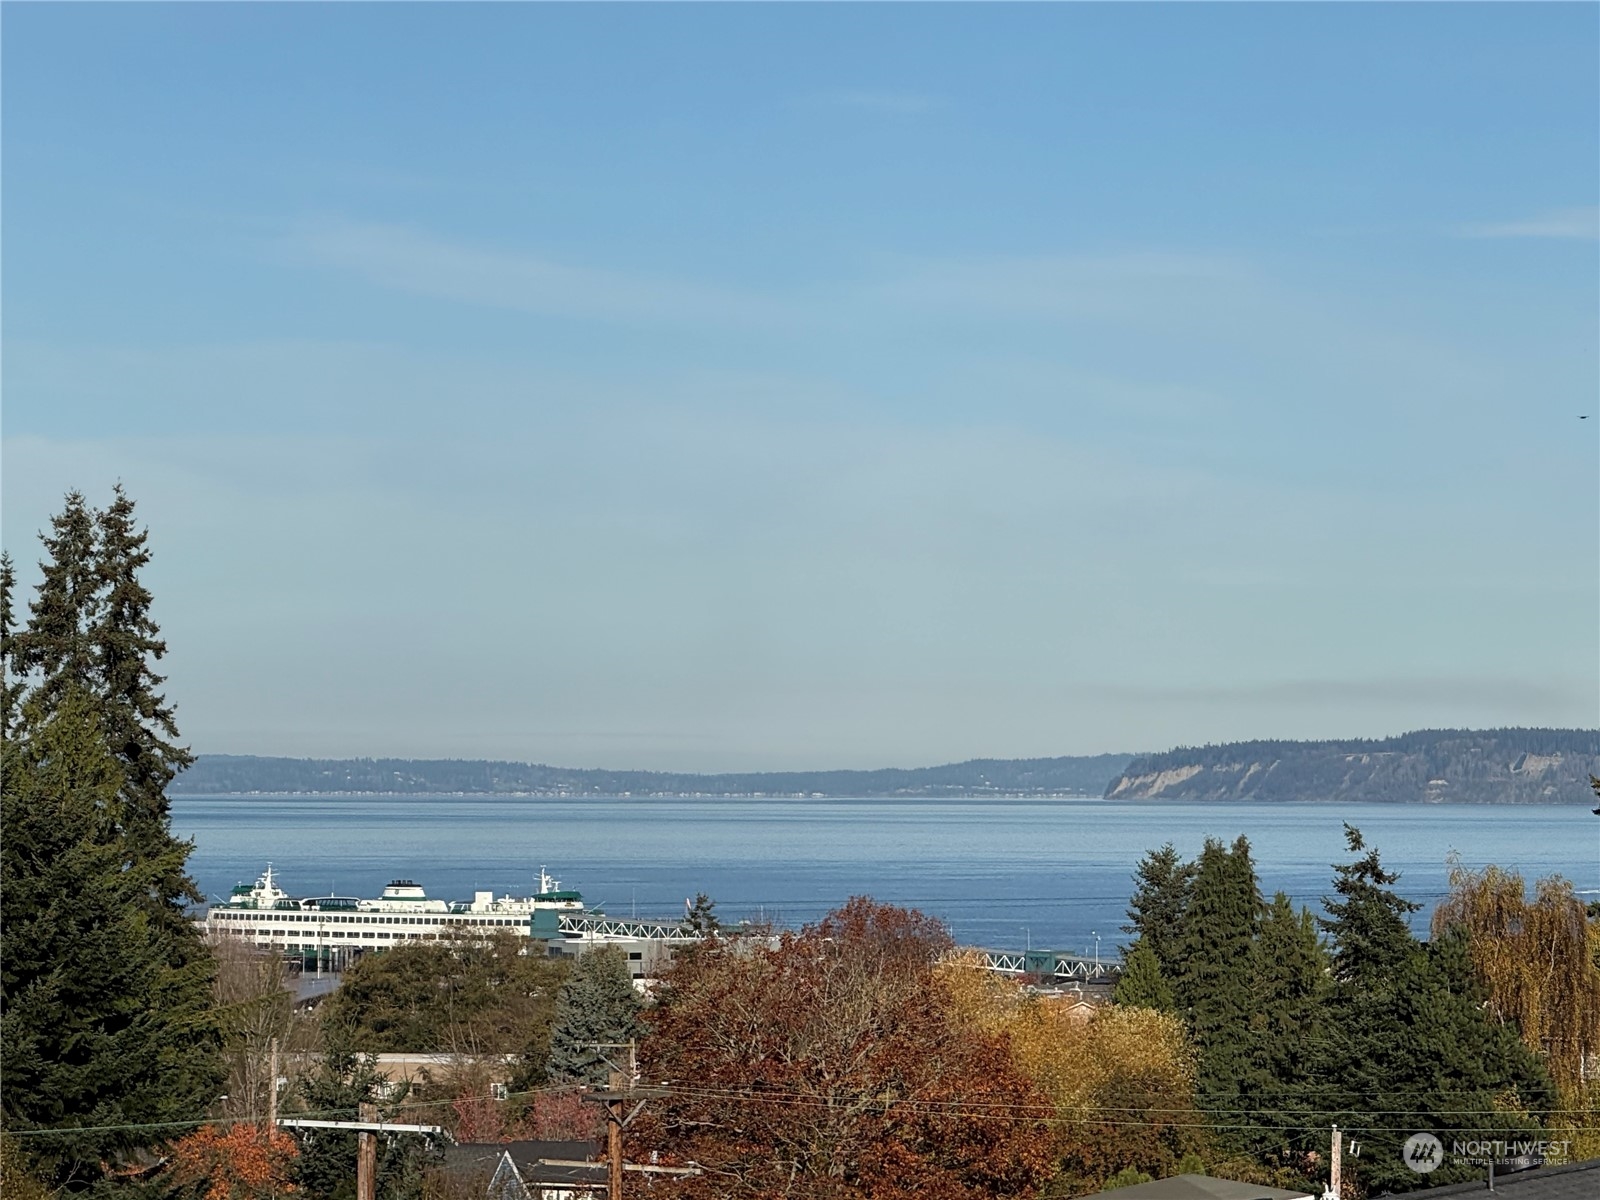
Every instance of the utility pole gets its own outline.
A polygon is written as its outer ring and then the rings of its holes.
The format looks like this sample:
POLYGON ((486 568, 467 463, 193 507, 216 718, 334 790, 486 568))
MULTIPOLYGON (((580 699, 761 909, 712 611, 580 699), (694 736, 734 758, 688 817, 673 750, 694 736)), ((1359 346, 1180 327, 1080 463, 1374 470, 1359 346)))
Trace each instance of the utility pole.
POLYGON ((276 1130, 278 1111, 279 1044, 278 1039, 274 1037, 270 1042, 269 1065, 268 1127, 269 1133, 276 1130))
POLYGON ((1324 1200, 1342 1200, 1342 1160, 1343 1134, 1335 1123, 1332 1128, 1329 1184, 1324 1200))
MULTIPOLYGON (((358 1135, 357 1191, 357 1200, 376 1200, 376 1140, 373 1131, 362 1129, 358 1135)), ((376 1123, 378 1119, 377 1105, 362 1102, 357 1110, 361 1123, 376 1123)))
POLYGON ((666 1095, 664 1089, 638 1088, 638 1073, 635 1042, 624 1043, 591 1043, 589 1047, 598 1050, 627 1050, 627 1066, 625 1070, 602 1053, 602 1059, 610 1069, 608 1090, 584 1094, 583 1100, 604 1105, 607 1125, 607 1178, 608 1200, 622 1200, 624 1169, 630 1166, 624 1160, 623 1131, 642 1109, 648 1097, 666 1095), (629 1101, 637 1101, 631 1111, 624 1115, 624 1108, 629 1101))
POLYGON ((445 1136, 442 1127, 434 1125, 406 1124, 393 1124, 380 1121, 377 1106, 371 1103, 361 1103, 358 1107, 359 1120, 353 1122, 302 1118, 285 1118, 278 1121, 279 1128, 292 1128, 351 1130, 358 1131, 357 1182, 357 1200, 375 1200, 376 1180, 376 1132, 407 1133, 436 1137, 445 1136))
MULTIPOLYGON (((623 1166, 624 1160, 622 1131, 623 1127, 622 1100, 620 1095, 607 1099, 605 1104, 607 1121, 607 1187, 609 1200, 621 1200, 623 1192, 623 1166)), ((620 1072, 611 1072, 610 1079, 613 1090, 620 1093, 623 1086, 620 1072)))

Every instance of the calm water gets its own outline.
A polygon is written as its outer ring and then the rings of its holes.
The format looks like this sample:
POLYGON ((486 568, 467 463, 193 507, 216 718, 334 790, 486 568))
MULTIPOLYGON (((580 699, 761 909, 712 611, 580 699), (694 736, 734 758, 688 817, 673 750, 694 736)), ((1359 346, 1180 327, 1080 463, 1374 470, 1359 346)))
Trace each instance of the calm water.
POLYGON ((439 899, 469 898, 476 888, 527 895, 541 865, 614 915, 679 915, 686 897, 703 890, 713 897, 723 918, 762 917, 793 925, 812 920, 856 893, 919 908, 947 920, 960 942, 990 946, 1092 950, 1097 931, 1104 951, 1120 940, 1132 869, 1144 851, 1169 839, 1191 857, 1207 835, 1250 838, 1265 892, 1281 889, 1316 910, 1330 886, 1330 863, 1345 857, 1340 822, 1356 824, 1402 877, 1400 890, 1430 906, 1445 887, 1446 856, 1454 850, 1468 866, 1497 863, 1531 877, 1560 872, 1582 889, 1600 888, 1600 821, 1584 807, 1519 806, 1125 803, 1091 800, 676 800, 372 796, 176 798, 173 826, 197 843, 190 868, 209 897, 254 879, 269 859, 289 892, 374 895, 393 877, 412 877, 439 899))

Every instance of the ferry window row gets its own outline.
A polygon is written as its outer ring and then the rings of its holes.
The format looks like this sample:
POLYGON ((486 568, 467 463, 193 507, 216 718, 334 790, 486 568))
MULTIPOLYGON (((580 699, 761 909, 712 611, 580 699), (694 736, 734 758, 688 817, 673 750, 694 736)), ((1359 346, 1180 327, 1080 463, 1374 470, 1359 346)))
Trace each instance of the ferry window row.
POLYGON ((228 920, 284 922, 299 924, 307 921, 374 924, 398 924, 417 925, 457 924, 476 926, 522 926, 527 924, 526 919, 504 918, 467 918, 448 915, 433 917, 398 917, 333 915, 310 912, 300 913, 239 913, 223 912, 214 914, 221 919, 228 920))

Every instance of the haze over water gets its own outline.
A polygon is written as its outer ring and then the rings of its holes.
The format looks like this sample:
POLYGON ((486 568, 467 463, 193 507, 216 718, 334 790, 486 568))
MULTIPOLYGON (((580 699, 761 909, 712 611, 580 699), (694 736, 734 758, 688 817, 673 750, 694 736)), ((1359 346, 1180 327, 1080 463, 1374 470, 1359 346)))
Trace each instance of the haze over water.
POLYGON ((696 891, 710 894, 725 920, 765 917, 790 926, 813 920, 856 893, 922 909, 947 921, 960 942, 1000 948, 1035 946, 1092 953, 1097 932, 1102 953, 1115 954, 1135 866, 1145 851, 1171 839, 1185 856, 1197 855, 1205 837, 1250 837, 1264 893, 1282 889, 1315 912, 1331 889, 1331 862, 1346 860, 1341 823, 1354 823, 1402 876, 1398 890, 1425 905, 1415 921, 1421 931, 1446 883, 1448 854, 1475 868, 1491 862, 1533 878, 1560 872, 1582 889, 1600 888, 1600 822, 1583 807, 1551 806, 1108 802, 1099 800, 883 799, 680 799, 361 795, 174 798, 173 827, 197 843, 190 869, 209 898, 256 877, 269 860, 290 893, 375 895, 393 877, 415 878, 434 898, 465 899, 477 888, 528 895, 541 866, 613 915, 673 916, 696 891))

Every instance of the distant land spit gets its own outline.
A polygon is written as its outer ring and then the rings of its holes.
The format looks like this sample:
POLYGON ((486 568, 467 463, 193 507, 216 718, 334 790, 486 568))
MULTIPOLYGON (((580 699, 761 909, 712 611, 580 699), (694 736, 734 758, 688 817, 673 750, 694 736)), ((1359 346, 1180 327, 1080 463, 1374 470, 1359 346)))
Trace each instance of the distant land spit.
POLYGON ((1593 803, 1589 777, 1600 773, 1600 730, 1510 728, 1483 731, 1423 730, 1385 739, 1329 741, 1253 741, 1175 750, 1134 758, 1107 787, 1105 795, 1114 799, 1504 803, 1593 803))
POLYGON ((1588 776, 1600 773, 1600 730, 1501 729, 1488 731, 1432 730, 1375 740, 1245 742, 1183 748, 1147 755, 1110 754, 1029 759, 978 759, 930 768, 701 774, 559 768, 540 764, 472 760, 318 759, 205 754, 168 789, 173 795, 314 794, 435 794, 593 796, 951 797, 956 796, 1104 797, 1123 800, 1576 803, 1592 800, 1588 776))

